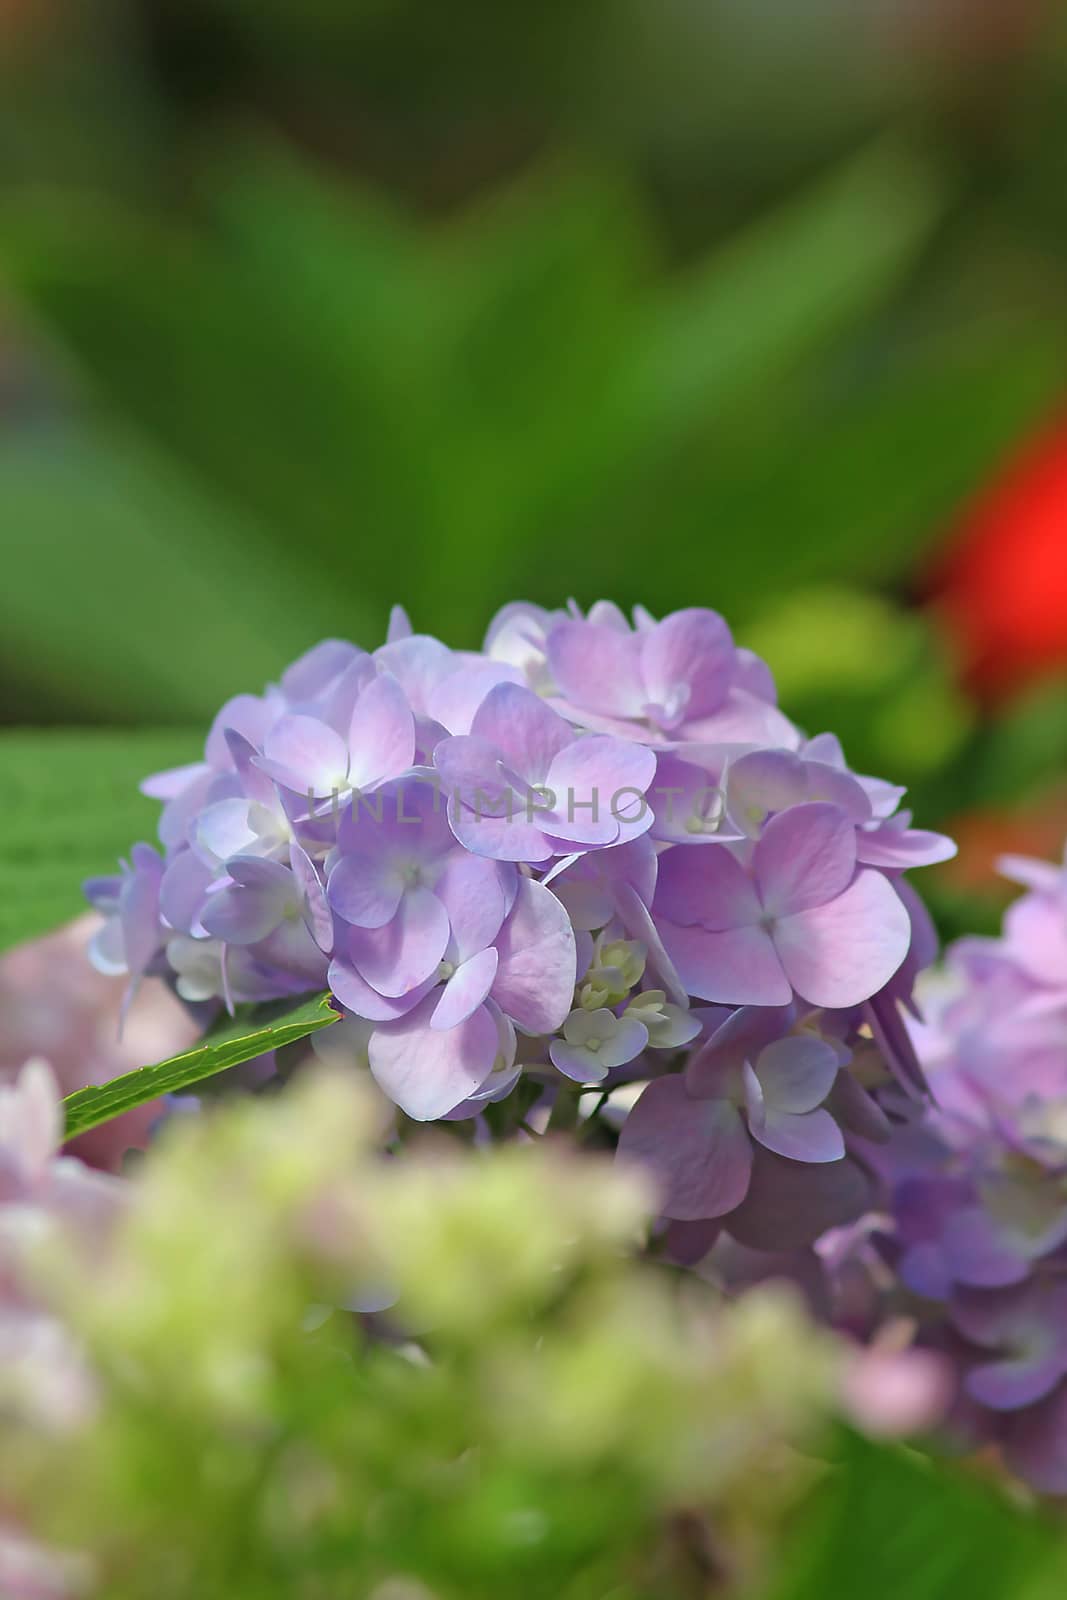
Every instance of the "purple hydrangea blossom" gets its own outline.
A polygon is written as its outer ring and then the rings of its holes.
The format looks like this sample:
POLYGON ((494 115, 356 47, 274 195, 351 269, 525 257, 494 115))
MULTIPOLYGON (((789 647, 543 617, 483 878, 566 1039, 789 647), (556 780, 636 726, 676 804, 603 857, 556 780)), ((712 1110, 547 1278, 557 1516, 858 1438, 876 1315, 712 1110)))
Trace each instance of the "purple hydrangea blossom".
POLYGON ((1011 858, 1004 868, 1029 891, 1009 908, 1000 939, 963 939, 949 952, 944 971, 928 984, 928 1019, 909 1026, 934 1093, 930 1103, 912 1102, 887 1143, 867 1151, 868 1168, 878 1176, 875 1259, 868 1258, 869 1282, 878 1285, 871 1324, 921 1306, 920 1341, 952 1359, 958 1390, 952 1425, 966 1443, 997 1445, 1011 1469, 1043 1493, 1067 1494, 1067 875, 1061 867, 1011 858))
POLYGON ((621 1127, 622 1157, 644 1160, 661 1179, 671 1226, 725 1230, 740 1242, 786 1248, 862 1211, 870 1186, 853 1155, 854 1141, 882 1137, 886 1119, 867 1089, 896 1074, 914 1093, 920 1077, 899 1012, 932 948, 904 870, 952 852, 949 842, 912 828, 897 786, 851 772, 833 735, 806 739, 779 707, 768 666, 736 645, 723 618, 693 607, 660 620, 601 601, 584 613, 515 603, 498 614, 480 652, 455 651, 393 612, 387 641, 371 652, 337 639, 315 646, 261 695, 235 695, 211 725, 202 762, 148 779, 144 788, 163 802, 159 851, 140 844, 120 877, 90 891, 110 919, 95 956, 110 972, 161 973, 189 1005, 230 1005, 330 988, 354 1068, 369 1071, 401 1110, 414 1120, 471 1117, 526 1138, 532 1125, 506 1098, 522 1079, 541 1126, 555 1103, 595 1086, 607 1097, 604 1126, 621 1127))

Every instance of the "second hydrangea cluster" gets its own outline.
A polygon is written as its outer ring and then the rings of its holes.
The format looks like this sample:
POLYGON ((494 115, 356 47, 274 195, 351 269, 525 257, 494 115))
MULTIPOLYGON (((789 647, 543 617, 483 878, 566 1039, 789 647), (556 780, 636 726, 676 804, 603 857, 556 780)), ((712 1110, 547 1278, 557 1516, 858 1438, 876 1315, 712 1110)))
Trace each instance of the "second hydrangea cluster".
POLYGON ((877 1317, 905 1312, 915 1320, 920 1342, 944 1354, 957 1378, 954 1428, 968 1444, 996 1445, 1013 1471, 1045 1494, 1067 1495, 1067 866, 1009 857, 1002 868, 1027 890, 1007 911, 1001 938, 963 938, 950 950, 943 973, 929 986, 929 1022, 914 1031, 931 1082, 933 1101, 901 1124, 875 1159, 885 1177, 881 1211, 866 1251, 874 1280, 887 1265, 893 1276, 876 1306, 877 1317))
POLYGON ((917 970, 933 956, 931 928, 903 873, 952 854, 949 840, 912 827, 900 787, 851 772, 833 735, 804 736, 777 707, 772 675, 713 611, 691 607, 662 619, 599 602, 586 613, 511 604, 494 619, 481 652, 455 651, 394 613, 387 642, 372 652, 332 639, 312 649, 261 695, 239 694, 218 712, 199 764, 147 779, 145 791, 163 802, 158 848, 138 843, 118 877, 89 884, 89 900, 107 916, 93 953, 104 971, 166 976, 186 1002, 266 1000, 328 987, 346 1016, 345 1043, 400 1109, 415 1120, 477 1116, 525 1080, 543 1105, 586 1088, 647 1084, 621 1129, 620 1151, 658 1176, 673 1249, 702 1249, 724 1223, 737 1239, 789 1247, 864 1209, 869 1183, 851 1148, 889 1133, 874 1089, 890 1074, 910 1093, 923 1081, 902 1018, 917 970))

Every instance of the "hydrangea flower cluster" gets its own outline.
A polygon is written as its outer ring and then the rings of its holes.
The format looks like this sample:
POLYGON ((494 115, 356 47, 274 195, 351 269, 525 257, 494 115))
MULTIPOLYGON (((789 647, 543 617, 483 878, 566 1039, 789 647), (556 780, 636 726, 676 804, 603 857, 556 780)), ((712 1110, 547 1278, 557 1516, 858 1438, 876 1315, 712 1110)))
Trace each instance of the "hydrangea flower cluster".
MULTIPOLYGON (((121 1180, 93 1171, 74 1158, 59 1156, 63 1116, 55 1076, 42 1059, 28 1061, 11 1084, 0 1084, 0 1413, 11 1426, 46 1436, 65 1435, 92 1415, 95 1391, 92 1376, 78 1343, 38 1295, 34 1262, 52 1237, 85 1256, 95 1253, 120 1211, 124 1191, 121 1180)), ((60 1597, 71 1591, 78 1564, 35 1543, 13 1519, 5 1496, 0 1504, 0 1593, 14 1600, 60 1597)))
POLYGON ((57 1249, 49 1259, 48 1300, 76 1338, 92 1377, 93 1411, 58 1434, 23 1426, 0 1404, 0 1507, 19 1506, 22 1534, 0 1543, 0 1592, 6 1600, 136 1600, 231 1594, 270 1595, 360 1596, 677 1595, 707 1591, 707 1549, 725 1553, 717 1593, 762 1589, 787 1516, 811 1485, 807 1455, 839 1406, 842 1361, 835 1341, 809 1322, 797 1297, 772 1286, 727 1305, 705 1285, 678 1302, 673 1281, 631 1251, 647 1220, 647 1184, 557 1140, 495 1148, 476 1161, 454 1140, 426 1140, 403 1161, 378 1158, 382 1107, 353 1073, 317 1070, 276 1096, 234 1097, 202 1116, 175 1119, 125 1185, 129 1201, 102 1247, 57 1249), (385 1280, 394 1287, 389 1312, 354 1316, 340 1309, 385 1280), (681 1517, 702 1536, 678 1541, 681 1517))
POLYGON ((964 938, 949 952, 944 981, 929 1023, 913 1030, 933 1090, 933 1103, 899 1129, 879 1154, 892 1233, 873 1242, 898 1280, 889 1300, 917 1315, 921 1341, 951 1356, 958 1375, 957 1429, 966 1441, 998 1445, 1012 1471, 1046 1494, 1067 1494, 1067 867, 1008 857, 1002 869, 1027 890, 1007 911, 1001 938, 964 938))
POLYGON ((902 874, 954 852, 950 840, 913 828, 899 787, 851 772, 833 735, 806 738, 777 707, 772 675, 713 611, 692 607, 659 620, 600 601, 587 612, 511 604, 494 619, 481 652, 454 651, 394 613, 387 642, 371 653, 335 639, 316 646, 261 695, 238 695, 219 711, 199 764, 149 778, 144 790, 163 801, 159 848, 138 843, 118 877, 90 883, 88 897, 107 919, 93 947, 97 965, 131 978, 163 973, 187 1002, 267 1000, 327 986, 349 1020, 344 1037, 394 1103, 416 1121, 477 1115, 526 1080, 545 1104, 580 1089, 648 1083, 621 1130, 620 1153, 653 1169, 677 1249, 693 1223, 704 1241, 725 1222, 744 1240, 808 1237, 864 1207, 868 1185, 849 1152, 852 1139, 884 1137, 889 1127, 868 1087, 890 1071, 911 1091, 922 1079, 901 1015, 917 970, 933 953, 928 921, 902 874))

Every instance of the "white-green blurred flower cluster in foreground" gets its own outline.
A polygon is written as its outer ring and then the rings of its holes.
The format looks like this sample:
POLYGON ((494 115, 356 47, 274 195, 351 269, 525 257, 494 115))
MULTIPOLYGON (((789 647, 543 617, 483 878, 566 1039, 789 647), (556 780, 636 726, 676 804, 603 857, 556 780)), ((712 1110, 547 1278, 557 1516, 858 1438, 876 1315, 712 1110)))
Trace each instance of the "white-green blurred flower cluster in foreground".
POLYGON ((31 1200, 40 1221, 13 1259, 21 1289, 79 1349, 84 1393, 44 1423, 8 1394, 0 1411, 0 1588, 6 1597, 85 1593, 127 1600, 373 1597, 377 1600, 685 1596, 758 1568, 769 1536, 814 1470, 803 1449, 817 1439, 832 1387, 832 1353, 785 1290, 760 1289, 724 1309, 709 1287, 632 1258, 649 1206, 639 1185, 596 1160, 539 1147, 461 1151, 444 1134, 401 1163, 373 1154, 376 1109, 353 1084, 325 1070, 273 1098, 237 1102, 205 1116, 175 1119, 126 1187, 132 1192, 88 1242, 42 1194, 31 1200))

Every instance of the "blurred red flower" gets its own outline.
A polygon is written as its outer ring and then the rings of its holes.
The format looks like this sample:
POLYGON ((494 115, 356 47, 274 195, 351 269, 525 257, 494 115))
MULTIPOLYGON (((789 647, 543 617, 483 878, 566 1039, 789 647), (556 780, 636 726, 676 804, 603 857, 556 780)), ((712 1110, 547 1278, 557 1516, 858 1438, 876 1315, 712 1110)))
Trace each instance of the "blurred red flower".
POLYGON ((928 592, 958 657, 965 683, 985 701, 1001 700, 1039 679, 1067 667, 1067 416, 1063 416, 1028 444, 1007 465, 966 514, 932 573, 928 592))

